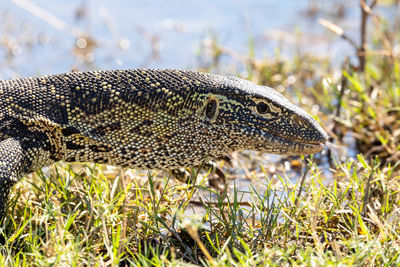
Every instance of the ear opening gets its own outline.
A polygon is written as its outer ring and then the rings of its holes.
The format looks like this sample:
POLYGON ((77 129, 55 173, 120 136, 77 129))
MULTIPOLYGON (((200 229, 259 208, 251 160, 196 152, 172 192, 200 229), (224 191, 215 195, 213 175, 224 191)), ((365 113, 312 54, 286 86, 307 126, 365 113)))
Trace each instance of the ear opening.
POLYGON ((218 114, 219 110, 219 99, 215 97, 209 97, 207 101, 204 110, 204 115, 206 120, 210 122, 214 121, 216 118, 218 114))

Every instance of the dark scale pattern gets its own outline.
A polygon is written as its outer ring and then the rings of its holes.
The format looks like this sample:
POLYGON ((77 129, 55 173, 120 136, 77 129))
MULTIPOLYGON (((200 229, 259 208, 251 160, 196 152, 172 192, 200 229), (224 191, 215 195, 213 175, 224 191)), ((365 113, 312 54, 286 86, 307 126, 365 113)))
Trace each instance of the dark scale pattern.
POLYGON ((234 151, 248 149, 284 154, 306 154, 320 151, 328 136, 309 114, 292 104, 284 97, 269 87, 259 86, 245 80, 187 71, 167 70, 118 70, 62 74, 42 77, 0 81, 0 214, 2 218, 10 187, 24 175, 60 160, 103 163, 133 168, 170 170, 200 164, 208 160, 234 151))

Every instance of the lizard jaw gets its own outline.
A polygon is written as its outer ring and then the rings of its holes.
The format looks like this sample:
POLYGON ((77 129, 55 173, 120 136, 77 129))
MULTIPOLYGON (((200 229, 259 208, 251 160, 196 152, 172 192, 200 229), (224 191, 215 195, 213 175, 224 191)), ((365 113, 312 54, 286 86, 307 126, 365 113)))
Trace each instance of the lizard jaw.
POLYGON ((299 154, 312 154, 317 153, 323 150, 325 145, 323 144, 325 143, 298 143, 303 145, 303 151, 299 154))
POLYGON ((287 143, 288 143, 289 147, 288 151, 283 154, 290 155, 300 155, 304 154, 304 155, 317 153, 323 150, 325 145, 324 145, 326 141, 320 142, 315 142, 297 141, 286 139, 287 143))
POLYGON ((261 142, 253 143, 254 147, 250 149, 271 153, 285 155, 304 155, 317 153, 323 150, 328 138, 326 134, 322 136, 325 138, 321 140, 295 140, 276 135, 263 131, 262 136, 264 137, 261 142))

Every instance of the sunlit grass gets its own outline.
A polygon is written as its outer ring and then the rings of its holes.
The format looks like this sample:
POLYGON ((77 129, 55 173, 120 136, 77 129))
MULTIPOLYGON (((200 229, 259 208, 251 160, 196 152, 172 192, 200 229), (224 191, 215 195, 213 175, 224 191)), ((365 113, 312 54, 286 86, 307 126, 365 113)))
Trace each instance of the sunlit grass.
POLYGON ((335 182, 326 185, 323 173, 315 164, 309 163, 310 171, 303 184, 302 193, 298 196, 299 182, 295 184, 281 176, 280 183, 273 183, 265 176, 265 193, 260 193, 250 187, 251 200, 244 204, 239 189, 234 189, 229 195, 225 192, 219 194, 201 184, 195 185, 176 184, 167 177, 162 175, 156 178, 149 173, 148 178, 140 173, 114 169, 114 177, 99 165, 82 166, 83 171, 63 163, 57 164, 47 173, 40 172, 25 180, 13 190, 9 214, 2 228, 5 240, 1 250, 2 261, 6 264, 73 265, 97 263, 112 264, 129 263, 161 266, 168 263, 188 262, 215 266, 276 263, 305 264, 316 261, 321 264, 334 263, 363 264, 399 264, 399 210, 400 198, 398 192, 400 177, 393 174, 391 166, 381 166, 378 159, 369 164, 361 155, 357 159, 335 164, 331 171, 335 182), (204 213, 189 215, 184 211, 190 209, 191 195, 200 189, 215 197, 213 202, 200 198, 204 213))

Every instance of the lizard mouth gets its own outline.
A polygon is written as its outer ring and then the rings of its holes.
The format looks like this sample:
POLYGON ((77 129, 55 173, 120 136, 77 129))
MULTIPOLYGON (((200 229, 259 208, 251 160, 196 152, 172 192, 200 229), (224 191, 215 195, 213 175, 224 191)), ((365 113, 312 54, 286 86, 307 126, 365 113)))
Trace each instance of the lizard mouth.
POLYGON ((323 135, 323 139, 319 140, 295 140, 276 135, 270 133, 264 132, 264 136, 266 137, 266 141, 267 145, 266 144, 262 144, 264 148, 260 150, 273 153, 285 155, 302 155, 318 153, 324 149, 325 143, 327 140, 326 135, 323 135))
POLYGON ((311 154, 317 153, 323 150, 325 145, 329 138, 323 129, 319 127, 316 127, 310 136, 315 136, 315 139, 306 139, 284 136, 269 133, 279 140, 279 139, 283 140, 281 145, 287 151, 284 154, 292 155, 311 154))
POLYGON ((319 152, 323 150, 325 145, 323 145, 325 144, 321 142, 319 143, 301 143, 304 144, 307 148, 307 152, 303 153, 306 154, 311 154, 319 152))
POLYGON ((325 132, 319 131, 321 134, 319 139, 313 140, 309 140, 290 138, 281 136, 275 133, 268 132, 263 130, 259 130, 253 132, 249 137, 250 140, 247 140, 247 145, 246 149, 254 150, 269 153, 285 155, 301 155, 312 154, 317 153, 323 150, 326 142, 328 141, 328 137, 325 132))
POLYGON ((286 152, 290 155, 311 154, 317 153, 323 150, 325 145, 326 139, 324 140, 313 141, 311 140, 292 140, 283 138, 286 140, 288 151, 286 152))

